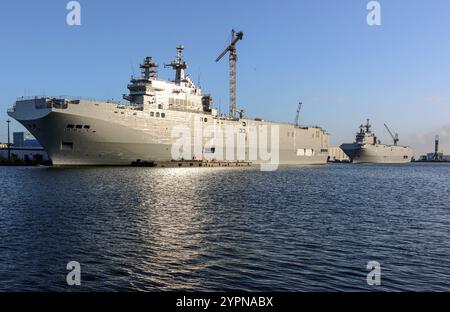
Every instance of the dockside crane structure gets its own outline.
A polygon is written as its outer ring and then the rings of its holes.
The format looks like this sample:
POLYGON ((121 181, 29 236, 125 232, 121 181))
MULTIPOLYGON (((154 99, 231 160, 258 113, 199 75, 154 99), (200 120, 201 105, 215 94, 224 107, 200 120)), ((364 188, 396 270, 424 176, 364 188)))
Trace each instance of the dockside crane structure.
POLYGON ((392 133, 389 128, 385 123, 384 125, 385 127, 392 138, 394 143, 394 146, 397 146, 399 140, 398 133, 395 133, 395 137, 392 133))
POLYGON ((296 127, 299 127, 300 126, 300 122, 299 117, 300 119, 300 113, 302 105, 302 102, 299 102, 298 104, 298 108, 296 114, 295 120, 294 123, 296 127))
POLYGON ((232 33, 231 42, 225 50, 217 57, 216 62, 223 58, 223 56, 229 51, 229 117, 235 120, 236 116, 236 112, 240 112, 240 118, 244 117, 243 116, 243 110, 238 110, 236 104, 236 72, 237 54, 236 45, 238 41, 242 40, 243 36, 243 31, 236 32, 233 28, 232 33))

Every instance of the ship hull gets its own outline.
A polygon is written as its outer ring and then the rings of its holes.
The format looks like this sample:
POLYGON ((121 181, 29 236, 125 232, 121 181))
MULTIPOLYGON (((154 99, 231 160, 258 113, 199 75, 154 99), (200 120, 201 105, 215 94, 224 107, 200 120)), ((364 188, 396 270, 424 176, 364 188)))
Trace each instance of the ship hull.
POLYGON ((404 146, 399 146, 379 144, 373 145, 362 145, 353 143, 355 144, 342 144, 341 148, 352 161, 354 163, 388 163, 395 164, 406 163, 410 163, 413 155, 413 151, 411 148, 404 146))
POLYGON ((133 162, 138 160, 153 161, 166 161, 170 159, 170 145, 162 143, 153 143, 146 140, 142 140, 142 135, 138 131, 131 128, 93 118, 83 117, 54 113, 40 119, 30 120, 22 123, 38 140, 46 150, 54 166, 108 165, 129 165, 133 162), (89 131, 83 128, 79 129, 67 130, 67 124, 82 125, 90 125, 89 131), (37 126, 30 129, 29 124, 37 126))
MULTIPOLYGON (((216 119, 207 115, 168 111, 164 111, 166 117, 159 120, 148 118, 148 112, 138 111, 127 109, 118 110, 115 106, 109 103, 100 104, 103 109, 99 111, 98 103, 83 103, 71 106, 65 109, 48 108, 43 110, 33 108, 32 103, 17 103, 14 111, 8 114, 25 126, 39 141, 46 150, 54 166, 85 165, 130 165, 135 161, 156 162, 179 160, 173 158, 172 149, 176 140, 172 137, 173 128, 180 125, 190 129, 194 128, 195 120, 208 116, 208 123, 217 124, 224 128, 228 125, 246 125, 246 129, 261 123, 253 120, 245 120, 233 121, 216 119)), ((270 126, 277 125, 279 129, 279 147, 275 165, 311 165, 326 164, 328 156, 328 135, 317 128, 309 128, 301 129, 292 125, 263 122, 270 126)), ((251 152, 248 145, 243 159, 232 158, 223 160, 237 161, 235 160, 249 161, 254 164, 269 163, 260 159, 250 159, 251 152)), ((205 155, 194 155, 194 159, 200 159, 205 155)), ((234 155, 237 156, 237 147, 234 147, 234 155)), ((203 143, 209 140, 205 137, 203 143)))

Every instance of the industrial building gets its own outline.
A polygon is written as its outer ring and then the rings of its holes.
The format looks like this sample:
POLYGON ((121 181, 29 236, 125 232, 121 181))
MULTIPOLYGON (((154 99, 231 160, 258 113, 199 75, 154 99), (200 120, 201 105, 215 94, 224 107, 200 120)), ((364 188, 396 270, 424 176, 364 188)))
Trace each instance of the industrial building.
POLYGON ((444 155, 444 153, 443 152, 439 152, 439 136, 436 135, 435 140, 434 148, 435 146, 434 152, 428 153, 425 155, 420 156, 419 160, 417 161, 424 162, 450 162, 450 155, 444 155))
POLYGON ((43 148, 21 147, 11 147, 10 149, 6 148, 0 148, 0 161, 7 161, 9 158, 11 161, 15 161, 36 162, 40 163, 42 162, 49 161, 49 158, 46 152, 43 148))
POLYGON ((13 143, 8 147, 8 143, 0 143, 0 162, 14 162, 37 163, 43 163, 49 161, 49 157, 47 153, 35 138, 28 133, 22 132, 13 132, 13 143))

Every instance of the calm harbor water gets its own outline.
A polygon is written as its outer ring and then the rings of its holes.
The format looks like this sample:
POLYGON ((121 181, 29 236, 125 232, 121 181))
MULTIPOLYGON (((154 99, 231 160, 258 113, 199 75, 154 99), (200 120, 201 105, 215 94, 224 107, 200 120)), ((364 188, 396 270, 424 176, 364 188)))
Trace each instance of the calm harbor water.
POLYGON ((315 167, 286 167, 273 172, 261 172, 256 168, 68 168, 0 167, 0 291, 109 291, 209 290, 282 291, 348 291, 371 290, 418 291, 450 291, 450 166, 445 164, 372 165, 337 164, 315 167), (81 265, 81 287, 68 286, 66 281, 68 261, 78 261, 81 265), (367 263, 374 260, 381 264, 381 286, 370 286, 366 284, 367 263))

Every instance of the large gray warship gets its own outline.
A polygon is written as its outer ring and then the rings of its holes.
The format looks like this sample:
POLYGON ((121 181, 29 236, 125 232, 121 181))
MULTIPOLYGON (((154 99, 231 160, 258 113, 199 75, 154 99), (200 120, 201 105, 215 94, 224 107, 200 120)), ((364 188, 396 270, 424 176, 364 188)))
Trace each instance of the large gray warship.
MULTIPOLYGON (((178 161, 190 159, 212 161, 223 158, 229 161, 247 160, 257 164, 275 162, 279 164, 325 164, 328 156, 329 136, 325 130, 316 126, 309 127, 286 123, 276 123, 257 118, 253 119, 245 118, 242 111, 237 111, 235 105, 230 107, 230 115, 226 116, 222 115, 212 108, 212 96, 202 94, 202 90, 184 72, 188 66, 182 57, 183 46, 177 46, 177 58, 167 65, 175 70, 175 77, 172 81, 157 78, 157 66, 149 56, 140 66, 142 72, 139 77, 132 77, 128 86, 129 94, 122 96, 129 104, 110 101, 101 101, 78 98, 38 96, 18 99, 8 113, 36 137, 48 153, 54 165, 129 165, 137 161, 153 162, 162 161, 178 161), (230 146, 226 146, 203 132, 199 137, 196 133, 197 128, 202 129, 212 128, 217 133, 227 133, 226 142, 235 141, 243 143, 230 146), (266 138, 268 143, 267 149, 278 155, 270 159, 250 142, 252 137, 258 137, 260 142, 266 138), (181 142, 178 134, 183 129, 190 133, 184 140, 190 150, 186 152, 186 145, 180 150, 180 154, 174 153, 174 146, 181 142), (265 136, 261 133, 260 129, 269 129, 269 134, 265 136)), ((230 63, 233 56, 230 49, 230 63)))
POLYGON ((353 163, 404 163, 411 162, 413 154, 413 150, 407 146, 402 146, 398 145, 398 134, 393 135, 387 126, 385 125, 386 128, 393 139, 394 143, 393 145, 382 144, 380 140, 378 140, 374 133, 370 130, 371 126, 368 118, 366 125, 360 125, 360 130, 356 135, 356 139, 354 143, 347 143, 340 146, 347 156, 351 159, 353 163))

